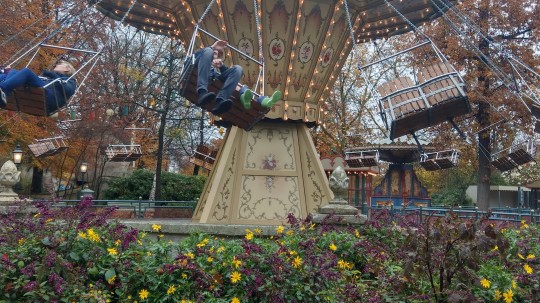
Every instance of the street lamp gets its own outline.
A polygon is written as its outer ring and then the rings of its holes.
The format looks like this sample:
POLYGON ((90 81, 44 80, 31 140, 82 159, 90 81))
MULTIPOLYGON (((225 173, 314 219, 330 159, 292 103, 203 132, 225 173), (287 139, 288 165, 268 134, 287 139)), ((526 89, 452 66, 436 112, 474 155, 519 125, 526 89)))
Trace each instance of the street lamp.
POLYGON ((88 167, 88 163, 86 161, 82 161, 79 168, 79 171, 81 175, 80 185, 84 185, 86 183, 85 180, 85 176, 87 172, 88 167))
POLYGON ((80 172, 84 174, 85 173, 87 172, 88 167, 88 163, 86 161, 82 161, 81 165, 80 166, 80 172))
POLYGON ((13 153, 13 161, 17 168, 18 168, 22 161, 22 158, 23 152, 20 146, 20 144, 17 144, 16 148, 14 149, 12 153, 13 153))

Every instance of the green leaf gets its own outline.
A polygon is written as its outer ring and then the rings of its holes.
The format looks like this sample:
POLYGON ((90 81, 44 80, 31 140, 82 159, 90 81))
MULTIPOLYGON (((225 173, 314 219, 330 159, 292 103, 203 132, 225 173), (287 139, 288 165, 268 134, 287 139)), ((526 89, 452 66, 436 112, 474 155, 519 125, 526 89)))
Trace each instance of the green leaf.
POLYGON ((42 244, 46 245, 44 246, 49 246, 51 245, 49 237, 46 237, 41 240, 42 244))
POLYGON ((72 251, 69 255, 71 259, 73 259, 75 261, 79 261, 80 258, 79 257, 77 253, 73 252, 72 251))
POLYGON ((108 269, 105 273, 105 279, 108 280, 115 276, 116 276, 116 274, 114 270, 115 269, 108 269))

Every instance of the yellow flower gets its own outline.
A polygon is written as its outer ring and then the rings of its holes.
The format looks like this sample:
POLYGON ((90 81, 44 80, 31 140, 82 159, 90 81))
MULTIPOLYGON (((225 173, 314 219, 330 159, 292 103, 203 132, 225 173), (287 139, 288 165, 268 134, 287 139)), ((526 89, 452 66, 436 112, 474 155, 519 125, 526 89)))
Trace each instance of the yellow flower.
POLYGON ((20 245, 24 244, 25 240, 24 238, 20 238, 18 241, 19 246, 20 245))
POLYGON ((248 240, 248 241, 253 239, 254 234, 250 232, 245 235, 245 239, 248 240))
POLYGON ((196 246, 200 248, 206 246, 207 242, 208 244, 209 239, 206 238, 204 239, 199 243, 196 245, 196 246))
POLYGON ((512 280, 512 288, 515 289, 517 288, 517 284, 515 280, 512 280))
POLYGON ((286 233, 286 235, 291 236, 295 233, 294 232, 293 230, 288 230, 286 233))
POLYGON ((209 262, 213 262, 214 259, 212 257, 208 257, 207 260, 209 262))
POLYGON ((533 254, 528 254, 526 258, 528 260, 530 260, 535 259, 535 255, 533 254))
POLYGON ((301 226, 300 229, 302 231, 304 231, 306 229, 305 226, 301 226))
POLYGON ((254 231, 255 234, 260 235, 262 234, 262 230, 259 228, 255 228, 254 231))
POLYGON ((502 294, 499 290, 495 290, 494 295, 494 300, 497 301, 501 299, 502 298, 502 294))
POLYGON ((119 239, 115 241, 115 245, 119 246, 121 243, 121 239, 120 241, 119 239))
POLYGON ((110 255, 117 255, 118 253, 116 249, 114 248, 108 248, 107 250, 110 255))
POLYGON ((504 301, 506 303, 511 303, 513 299, 513 291, 510 289, 509 289, 503 293, 504 301))
POLYGON ((314 229, 315 225, 313 222, 312 224, 311 224, 309 229, 312 230, 314 229))
POLYGON ((236 258, 235 256, 232 262, 232 264, 236 267, 234 268, 239 268, 242 263, 242 261, 236 259, 236 258))
POLYGON ((290 250, 289 253, 291 256, 295 255, 298 253, 296 251, 292 250, 290 250))
POLYGON ((183 254, 190 259, 194 259, 195 257, 195 256, 192 252, 188 252, 188 253, 183 254))
POLYGON ((152 256, 152 253, 148 251, 147 254, 147 256, 152 256))
POLYGON ((139 296, 141 300, 144 300, 148 298, 149 294, 149 293, 146 289, 142 289, 139 293, 139 296))
POLYGON ((167 291, 167 293, 168 295, 173 294, 175 293, 176 289, 174 286, 175 285, 170 285, 170 286, 167 291))
POLYGON ((220 246, 217 250, 217 253, 220 253, 225 251, 225 247, 224 246, 220 246))
POLYGON ((358 230, 355 230, 355 236, 356 238, 360 238, 360 234, 358 230))
POLYGON ((526 259, 522 256, 524 255, 521 255, 519 252, 518 255, 518 257, 523 260, 524 259, 526 259))
POLYGON ((54 220, 53 218, 49 218, 44 222, 47 223, 48 223, 54 220))
POLYGON ((533 269, 527 264, 523 265, 523 267, 527 274, 531 274, 533 273, 533 269))
POLYGON ((187 279, 187 277, 188 277, 186 273, 182 273, 182 277, 183 279, 187 279))
POLYGON ((141 235, 141 239, 146 237, 146 233, 144 232, 143 232, 139 235, 141 235))
POLYGON ((300 267, 302 265, 303 261, 301 257, 300 256, 296 256, 292 263, 293 267, 296 268, 300 267))
POLYGON ((78 233, 78 235, 80 238, 87 239, 86 233, 81 231, 81 232, 78 233))
POLYGON ((282 234, 285 228, 282 226, 278 226, 277 228, 276 226, 276 231, 278 234, 282 234))
POLYGON ((160 237, 160 239, 164 237, 164 235, 163 234, 159 234, 158 237, 159 239, 160 237))
POLYGON ((241 280, 241 273, 240 273, 236 271, 235 271, 233 272, 232 273, 230 279, 232 283, 236 283, 241 280))
POLYGON ((110 284, 113 284, 115 280, 116 276, 115 274, 114 276, 113 276, 106 281, 110 284))
POLYGON ((234 297, 231 301, 231 303, 240 303, 241 301, 236 297, 234 297))
POLYGON ((337 246, 333 243, 329 245, 329 249, 333 251, 336 251, 337 250, 337 246))
POLYGON ((490 288, 491 284, 492 283, 488 280, 484 278, 481 280, 480 281, 480 285, 481 283, 482 287, 486 288, 490 288))
POLYGON ((498 246, 496 244, 495 247, 490 251, 497 251, 498 250, 498 246))
POLYGON ((153 224, 152 227, 153 230, 157 232, 159 232, 161 229, 161 225, 153 224))
POLYGON ((87 234, 88 238, 89 239, 94 242, 101 242, 101 241, 99 237, 92 228, 91 228, 87 230, 87 234))
POLYGON ((353 264, 343 260, 339 260, 338 263, 338 268, 341 269, 351 269, 355 266, 353 264))
POLYGON ((529 227, 529 225, 523 220, 522 219, 522 224, 520 228, 523 229, 525 229, 529 227))

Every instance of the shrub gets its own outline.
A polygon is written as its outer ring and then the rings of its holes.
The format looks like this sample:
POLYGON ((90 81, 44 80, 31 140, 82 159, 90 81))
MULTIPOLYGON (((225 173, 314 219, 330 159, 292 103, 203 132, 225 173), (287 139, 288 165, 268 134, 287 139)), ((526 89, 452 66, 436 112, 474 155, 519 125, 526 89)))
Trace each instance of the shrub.
POLYGON ((154 237, 106 219, 114 209, 106 209, 96 213, 91 211, 92 200, 85 199, 75 207, 57 210, 50 208, 48 203, 37 202, 37 215, 30 216, 15 212, 0 218, 0 302, 255 302, 536 302, 539 292, 538 257, 540 253, 539 228, 522 222, 519 228, 499 227, 485 220, 476 221, 462 220, 453 215, 433 220, 413 228, 380 221, 371 221, 359 228, 312 224, 309 219, 300 221, 290 215, 288 227, 276 226, 274 235, 264 236, 258 228, 248 229, 242 239, 223 239, 204 234, 193 234, 186 240, 176 243, 165 240, 161 234, 161 225, 152 225, 154 237))
MULTIPOLYGON (((109 182, 108 187, 104 193, 104 199, 136 200, 140 197, 148 200, 152 185, 154 174, 151 170, 138 169, 128 176, 114 179, 109 182)), ((161 180, 162 190, 161 199, 171 201, 192 201, 197 199, 200 195, 203 189, 207 177, 201 176, 196 176, 182 175, 163 171, 161 180)))

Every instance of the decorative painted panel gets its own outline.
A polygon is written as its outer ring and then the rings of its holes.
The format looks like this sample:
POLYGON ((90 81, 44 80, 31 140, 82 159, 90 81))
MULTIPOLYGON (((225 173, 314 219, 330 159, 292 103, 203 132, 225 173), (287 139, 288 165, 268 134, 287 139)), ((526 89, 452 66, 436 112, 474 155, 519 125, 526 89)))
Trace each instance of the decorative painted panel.
POLYGON ((256 128, 246 133, 247 137, 247 141, 245 161, 243 166, 245 170, 289 171, 295 171, 297 166, 294 154, 294 131, 289 128, 278 127, 270 127, 256 128))

